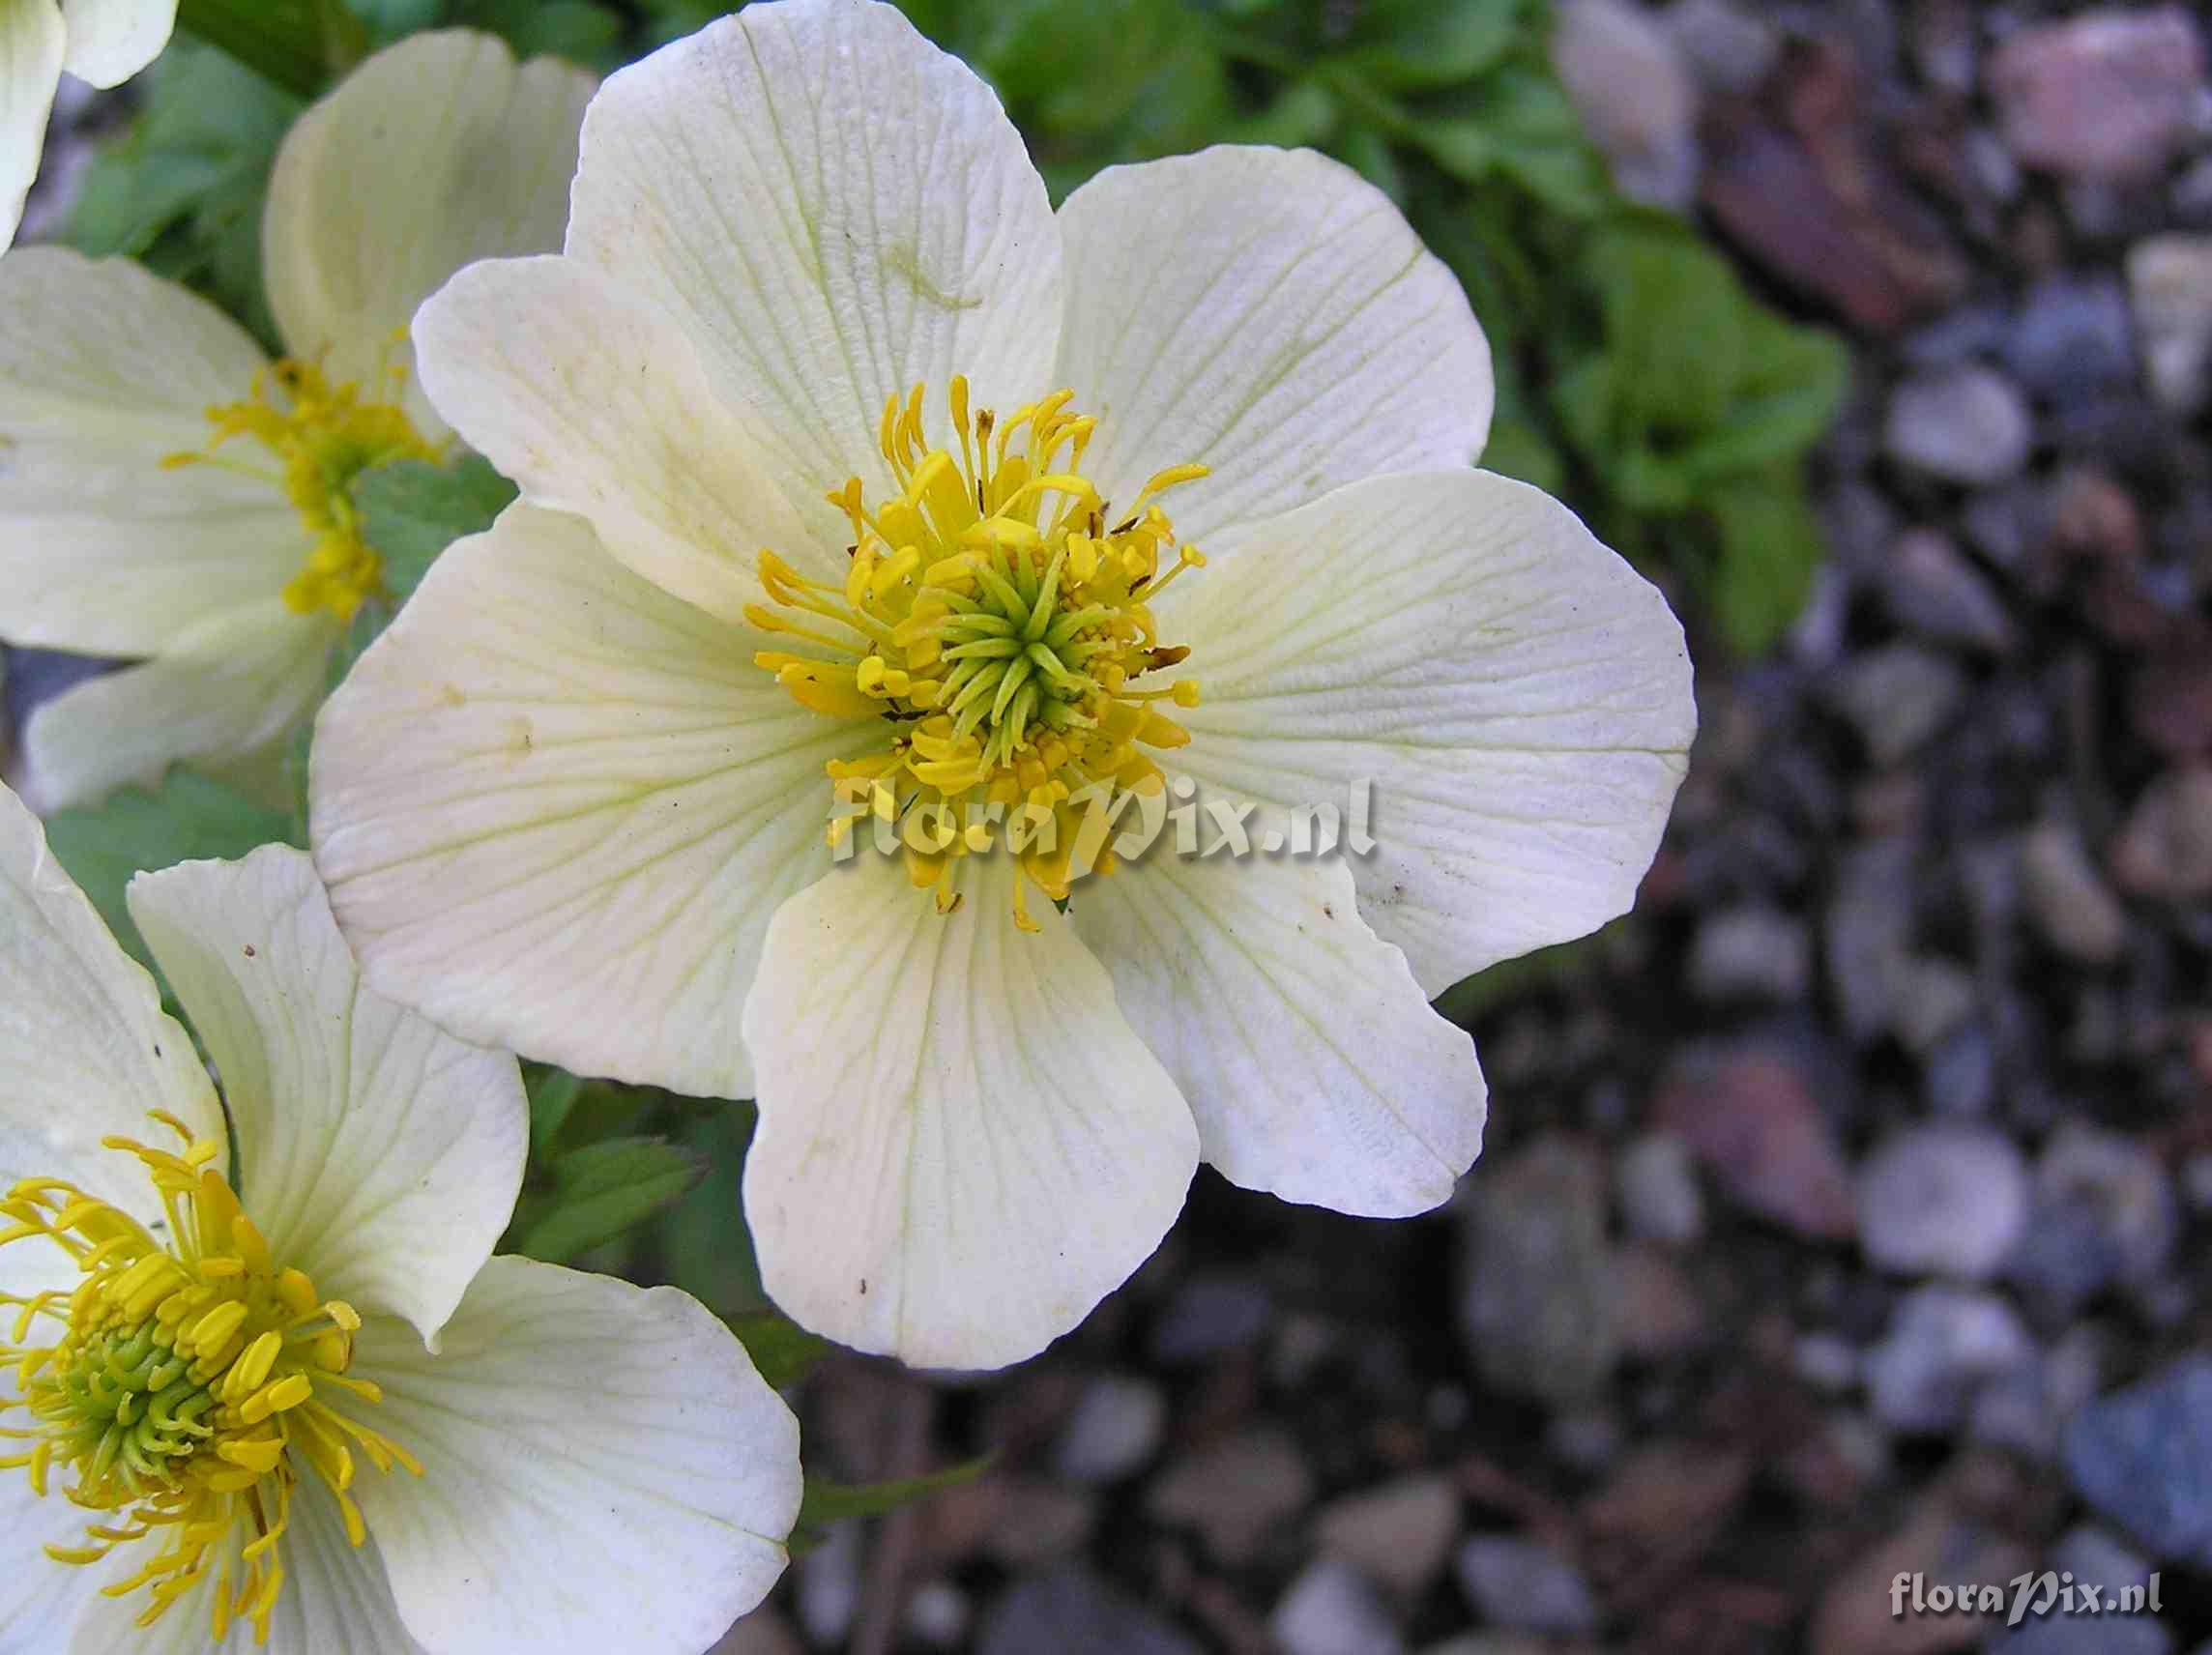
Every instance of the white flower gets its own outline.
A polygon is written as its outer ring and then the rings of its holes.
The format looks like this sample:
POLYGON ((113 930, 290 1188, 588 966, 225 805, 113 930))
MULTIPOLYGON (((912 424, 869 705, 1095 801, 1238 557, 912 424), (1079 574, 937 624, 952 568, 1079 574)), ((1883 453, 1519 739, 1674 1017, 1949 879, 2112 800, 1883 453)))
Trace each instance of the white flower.
POLYGON ((364 464, 438 452, 447 428, 406 375, 413 356, 402 332, 420 299, 472 258, 550 248, 560 242, 580 115, 596 81, 548 58, 519 67, 495 38, 457 31, 415 37, 368 60, 294 126, 279 150, 263 224, 266 286, 289 356, 273 365, 247 334, 196 296, 124 260, 91 262, 66 249, 24 247, 0 258, 0 636, 18 644, 151 659, 72 689, 36 711, 26 732, 27 780, 44 809, 80 802, 185 758, 215 768, 243 764, 277 745, 324 690, 329 651, 380 572, 356 530, 346 485, 364 464))
POLYGON ((177 0, 0 0, 0 253, 14 242, 26 197, 39 170, 45 131, 60 75, 64 71, 100 88, 114 87, 142 69, 161 51, 173 29, 177 0))
POLYGON ((188 1036, 46 852, 38 821, 0 788, 0 1655, 176 1655, 262 1644, 284 1655, 653 1651, 698 1655, 780 1575, 800 1492, 797 1424, 727 1328, 689 1296, 491 1254, 521 1185, 527 1114, 514 1059, 467 1046, 362 987, 306 856, 270 846, 236 863, 191 862, 131 882, 130 909, 223 1079, 219 1103, 188 1036))
POLYGON ((565 255, 473 266, 419 315, 426 390, 525 496, 488 534, 456 544, 324 711, 311 762, 315 857, 369 979, 458 1031, 594 1072, 760 1102, 744 1197, 769 1292, 800 1321, 860 1348, 952 1367, 1018 1360, 1074 1324, 1158 1243, 1202 1156, 1238 1184, 1361 1214, 1407 1215, 1442 1202, 1479 1148, 1485 1089, 1467 1036, 1431 1011, 1430 996, 1494 961, 1586 932, 1630 905, 1681 775, 1694 719, 1683 637, 1660 595, 1537 490, 1470 469, 1492 407, 1487 348, 1458 286, 1381 193, 1317 155, 1234 148, 1102 173, 1057 213, 992 94, 884 5, 790 0, 749 8, 612 77, 588 112, 565 255), (1153 855, 1102 879, 1058 855, 866 854, 831 871, 825 772, 893 785, 908 822, 941 798, 1067 811, 1066 794, 1098 777, 1156 795, 1165 761, 1217 800, 1296 808, 1372 781, 1374 852, 1363 858, 1153 855))

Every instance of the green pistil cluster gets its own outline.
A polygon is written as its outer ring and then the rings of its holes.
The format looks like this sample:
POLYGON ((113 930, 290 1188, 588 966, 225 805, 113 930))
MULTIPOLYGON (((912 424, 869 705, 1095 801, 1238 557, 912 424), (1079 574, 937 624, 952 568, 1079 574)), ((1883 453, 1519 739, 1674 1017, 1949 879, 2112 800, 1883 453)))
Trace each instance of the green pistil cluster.
POLYGON ((160 1337, 161 1331, 150 1318, 133 1329, 94 1334, 76 1346, 56 1374, 33 1382, 27 1394, 31 1410, 48 1430, 56 1461, 82 1464, 84 1486, 97 1487, 112 1475, 132 1492, 172 1483, 176 1466, 195 1454, 215 1431, 205 1418, 218 1402, 210 1385, 190 1379, 191 1361, 160 1337))

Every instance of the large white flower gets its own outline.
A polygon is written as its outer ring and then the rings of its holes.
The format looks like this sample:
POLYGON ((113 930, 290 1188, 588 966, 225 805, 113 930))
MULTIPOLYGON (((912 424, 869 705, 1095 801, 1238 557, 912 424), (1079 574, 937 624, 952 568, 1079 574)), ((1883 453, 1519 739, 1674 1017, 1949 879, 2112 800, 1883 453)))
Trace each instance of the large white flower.
POLYGON ((234 863, 193 862, 132 881, 130 909, 223 1079, 219 1103, 190 1041, 46 852, 38 821, 0 788, 0 1655, 188 1655, 263 1645, 283 1655, 651 1651, 698 1655, 774 1583, 800 1495, 797 1424, 727 1328, 689 1296, 491 1254, 520 1189, 527 1114, 514 1059, 465 1045, 362 986, 306 857, 274 846, 234 863))
POLYGON ((450 552, 320 717, 311 778, 315 857, 370 979, 458 1031, 598 1073, 760 1101, 744 1196, 768 1287, 807 1326, 920 1363, 981 1366, 1022 1358, 1075 1323, 1157 1244, 1201 1157, 1242 1185, 1362 1214, 1411 1214, 1441 1203, 1479 1149, 1485 1089, 1467 1036, 1432 1012, 1429 997, 1493 961, 1587 931, 1630 905, 1681 775, 1694 719, 1683 637, 1660 595, 1537 490, 1471 470, 1492 408, 1487 347, 1457 284, 1377 190, 1317 155, 1236 148, 1102 173, 1056 214, 993 95, 887 7, 845 0, 757 4, 612 77, 587 114, 566 253, 463 271, 418 316, 426 389, 454 425, 522 484, 525 503, 450 552), (1372 782, 1374 852, 1362 858, 1152 855, 1101 878, 1069 833, 1018 858, 920 837, 904 860, 868 854, 831 871, 826 779, 885 783, 905 825, 1031 805, 1059 823, 1096 779, 1158 797, 1161 754, 1211 800, 1281 813, 1372 782))
POLYGON ((552 248, 560 243, 581 113, 597 82, 548 58, 518 67, 496 38, 459 31, 417 36, 368 60, 294 126, 278 152, 264 220, 265 280, 288 356, 273 365, 247 333, 193 294, 125 260, 93 262, 66 249, 22 247, 0 262, 0 636, 18 644, 150 659, 74 688, 39 709, 26 731, 27 781, 44 809, 84 801, 126 780, 153 778, 173 760, 237 764, 280 741, 324 690, 328 655, 348 619, 379 583, 379 562, 359 535, 346 485, 363 467, 390 457, 435 455, 448 432, 408 374, 413 353, 403 332, 418 302, 472 258, 552 248))
POLYGON ((100 88, 114 87, 142 69, 161 51, 172 31, 178 0, 0 0, 0 253, 15 240, 26 197, 39 170, 45 131, 61 73, 65 71, 100 88))

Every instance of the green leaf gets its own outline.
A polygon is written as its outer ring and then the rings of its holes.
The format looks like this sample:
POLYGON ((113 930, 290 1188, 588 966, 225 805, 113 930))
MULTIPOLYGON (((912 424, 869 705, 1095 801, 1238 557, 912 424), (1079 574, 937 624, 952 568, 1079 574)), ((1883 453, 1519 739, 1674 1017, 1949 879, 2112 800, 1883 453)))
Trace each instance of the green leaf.
POLYGON ((523 1065, 528 1102, 531 1156, 541 1161, 546 1158, 585 1088, 585 1082, 567 1070, 528 1061, 523 1065))
POLYGON ((826 1538, 825 1530, 831 1524, 852 1519, 884 1515, 915 1503, 946 1489, 971 1482, 988 1470, 997 1457, 986 1455, 941 1471, 911 1479, 858 1486, 839 1485, 809 1475, 805 1479, 802 1502, 790 1546, 794 1553, 809 1550, 826 1538))
POLYGON ((730 1318, 731 1326, 770 1387, 780 1391, 800 1381, 832 1348, 829 1342, 803 1329, 784 1316, 771 1310, 730 1318))
POLYGON ((1681 463, 1700 483, 1717 481, 1732 474, 1800 457, 1825 434, 1843 401, 1849 375, 1849 354, 1839 340, 1819 331, 1794 326, 1745 297, 1746 364, 1726 416, 1710 432, 1684 448, 1681 463))
POLYGON ((1530 483, 1548 493, 1557 493, 1565 481, 1565 461, 1556 447, 1529 421, 1499 415, 1494 419, 1481 461, 1483 469, 1530 483))
POLYGON ((400 460, 361 473, 351 486, 352 499, 362 517, 362 534, 381 559, 383 582, 395 606, 409 597, 433 561, 455 539, 486 530, 516 495, 516 488, 480 456, 468 453, 451 465, 440 466, 418 460, 400 460))
POLYGON ((666 1278, 727 1319, 752 1314, 767 1306, 752 1244, 742 1213, 742 1176, 757 1113, 750 1103, 734 1103, 701 1109, 682 1125, 682 1142, 712 1167, 706 1178, 666 1215, 657 1229, 666 1278))
POLYGON ((525 1192, 503 1247, 547 1263, 566 1263, 617 1237, 682 1198, 707 1172, 706 1162, 662 1140, 631 1137, 595 1143, 560 1155, 547 1168, 551 1188, 525 1192))
POLYGON ((1732 482, 1714 492, 1706 502, 1719 538, 1718 556, 1704 595, 1727 640, 1741 655, 1758 655, 1774 647, 1801 610, 1824 553, 1820 531, 1806 497, 1801 473, 1793 466, 1781 466, 1732 482))
POLYGON ((129 915, 124 890, 135 872, 163 869, 180 861, 204 858, 236 859, 264 843, 296 842, 290 814, 260 803, 225 784, 180 767, 170 770, 157 789, 124 787, 100 804, 59 812, 45 822, 48 843, 56 858, 93 903, 121 944, 149 968, 153 961, 129 915))
POLYGON ((1076 9, 1055 0, 1017 0, 970 13, 981 20, 972 41, 951 30, 957 49, 991 80, 1024 132, 1052 190, 1061 195, 1107 163, 1150 159, 1198 149, 1221 135, 1234 117, 1226 67, 1201 16, 1176 0, 1101 0, 1076 9))
POLYGON ((1311 80, 1298 80, 1290 86, 1262 111, 1237 125, 1231 135, 1235 142, 1289 148, 1318 146, 1330 134, 1343 115, 1340 101, 1331 88, 1311 80))
POLYGON ((1616 381, 1627 430, 1696 434, 1717 425, 1728 410, 1746 368, 1750 346, 1745 301, 1728 264, 1682 232, 1631 227, 1610 230, 1592 240, 1586 263, 1602 306, 1607 348, 1617 363, 1616 381))
POLYGON ((184 282, 218 304, 273 347, 276 341, 259 272, 260 222, 268 177, 278 143, 301 107, 300 101, 218 51, 178 39, 146 75, 145 108, 128 134, 95 159, 63 240, 90 256, 127 255, 140 258, 159 274, 184 282))
POLYGON ((1588 219, 1607 212, 1615 200, 1605 165, 1583 129, 1578 114, 1548 68, 1541 71, 1511 69, 1485 81, 1484 114, 1499 148, 1499 168, 1553 212, 1568 218, 1588 219))
POLYGON ((1407 184, 1404 172, 1386 138, 1371 126, 1353 125, 1347 129, 1336 149, 1337 158, 1354 168, 1370 183, 1393 200, 1402 204, 1407 194, 1407 184))
POLYGON ((1394 91, 1427 90, 1471 80, 1494 67, 1511 51, 1523 33, 1525 0, 1369 0, 1359 11, 1342 61, 1375 83, 1394 91))
POLYGON ((474 26, 503 37, 520 57, 553 55, 602 72, 617 66, 625 20, 615 12, 591 0, 463 0, 454 10, 453 22, 474 26))
POLYGON ((282 90, 305 99, 314 97, 328 81, 357 64, 369 48, 368 30, 362 20, 337 0, 179 0, 175 25, 215 46, 282 90))

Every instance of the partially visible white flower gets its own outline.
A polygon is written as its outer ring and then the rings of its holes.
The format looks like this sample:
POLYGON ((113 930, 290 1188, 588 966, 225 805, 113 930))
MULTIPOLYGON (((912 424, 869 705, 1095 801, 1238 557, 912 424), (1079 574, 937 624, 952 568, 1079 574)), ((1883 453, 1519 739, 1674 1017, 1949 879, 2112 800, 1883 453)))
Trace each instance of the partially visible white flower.
POLYGON ((64 71, 100 88, 113 87, 137 73, 158 56, 171 35, 178 0, 0 0, 0 253, 14 242, 26 197, 40 167, 45 132, 60 75, 64 71))
POLYGON ((306 857, 273 846, 237 862, 191 862, 131 882, 130 909, 223 1079, 219 1102, 189 1038, 46 851, 39 822, 0 788, 0 1655, 192 1655, 264 1647, 282 1655, 698 1655, 774 1583, 800 1496, 797 1424, 726 1327, 690 1297, 491 1253, 518 1193, 528 1128, 515 1060, 463 1044, 362 987, 306 857))
MULTIPOLYGON (((0 637, 18 644, 150 659, 77 686, 36 711, 25 735, 25 778, 42 809, 78 803, 188 758, 216 769, 244 762, 280 741, 323 691, 330 650, 381 573, 359 531, 346 486, 365 465, 442 451, 448 429, 412 381, 406 324, 420 300, 471 259, 553 248, 561 240, 582 110, 596 80, 549 58, 519 66, 495 37, 452 31, 416 36, 367 60, 293 127, 278 151, 263 223, 265 281, 287 356, 272 365, 247 333, 193 294, 125 260, 92 262, 63 248, 22 247, 0 261, 0 637)), ((22 0, 0 0, 0 16, 22 11, 22 0)))
POLYGON ((611 77, 587 115, 565 253, 472 266, 424 305, 418 321, 426 389, 460 431, 519 482, 524 503, 451 551, 323 710, 312 757, 314 856, 368 979, 455 1031, 590 1071, 759 1101, 743 1198, 770 1293, 800 1322, 851 1344, 927 1365, 986 1367, 1024 1358, 1074 1324, 1158 1244, 1202 1156, 1236 1183, 1370 1216, 1404 1216, 1441 1204, 1480 1148, 1486 1091, 1470 1042, 1429 1000, 1492 962, 1587 932, 1629 906, 1662 832, 1695 721, 1684 638, 1661 595, 1538 490, 1471 469, 1493 409, 1488 349, 1460 286, 1380 190, 1317 154, 1236 147, 1099 173, 1057 211, 992 92, 886 5, 785 0, 752 6, 611 77), (1374 854, 1341 858, 1154 853, 1080 884, 1068 821, 1052 855, 991 847, 990 808, 1060 817, 1101 783, 1157 797, 1171 769, 1262 829, 1372 783, 1374 854), (831 867, 830 781, 884 784, 907 825, 952 822, 943 842, 831 867))

